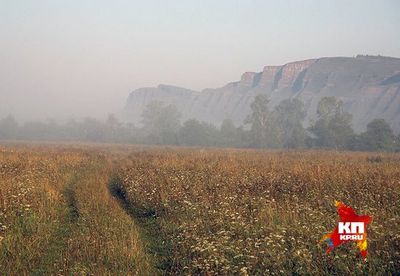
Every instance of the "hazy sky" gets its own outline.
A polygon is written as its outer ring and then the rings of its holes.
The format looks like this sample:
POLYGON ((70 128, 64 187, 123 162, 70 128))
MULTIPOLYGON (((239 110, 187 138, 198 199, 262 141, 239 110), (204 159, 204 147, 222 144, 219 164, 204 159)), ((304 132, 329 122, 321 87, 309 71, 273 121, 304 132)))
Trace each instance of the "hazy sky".
POLYGON ((107 0, 0 0, 0 117, 12 113, 21 120, 52 117, 63 118, 91 115, 98 116, 121 110, 130 91, 143 86, 155 86, 161 83, 172 84, 194 89, 221 86, 228 82, 237 80, 244 71, 260 71, 264 65, 282 64, 291 61, 324 56, 353 56, 357 54, 377 54, 400 57, 400 0, 300 0, 296 1, 214 0, 137 1, 107 0))

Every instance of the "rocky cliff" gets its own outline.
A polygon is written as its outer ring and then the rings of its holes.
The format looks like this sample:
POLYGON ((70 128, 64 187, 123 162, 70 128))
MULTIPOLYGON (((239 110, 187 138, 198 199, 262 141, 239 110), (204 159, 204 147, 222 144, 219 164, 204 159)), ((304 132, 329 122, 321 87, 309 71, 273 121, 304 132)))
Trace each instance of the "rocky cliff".
POLYGON ((400 59, 380 56, 358 56, 354 58, 339 57, 322 58, 293 62, 280 66, 265 66, 261 72, 245 72, 239 81, 230 83, 220 88, 197 91, 166 85, 160 85, 155 88, 141 88, 134 91, 129 95, 125 109, 125 116, 128 121, 139 124, 142 111, 148 103, 155 100, 175 105, 183 114, 183 120, 194 118, 219 125, 226 118, 230 118, 238 125, 242 124, 245 118, 250 112, 250 103, 257 94, 264 94, 269 96, 271 108, 282 100, 294 97, 298 98, 304 102, 307 110, 307 116, 306 123, 315 117, 317 103, 322 97, 334 96, 343 101, 346 110, 353 114, 353 126, 358 131, 364 130, 367 123, 376 118, 384 118, 393 128, 396 132, 400 132, 400 59))

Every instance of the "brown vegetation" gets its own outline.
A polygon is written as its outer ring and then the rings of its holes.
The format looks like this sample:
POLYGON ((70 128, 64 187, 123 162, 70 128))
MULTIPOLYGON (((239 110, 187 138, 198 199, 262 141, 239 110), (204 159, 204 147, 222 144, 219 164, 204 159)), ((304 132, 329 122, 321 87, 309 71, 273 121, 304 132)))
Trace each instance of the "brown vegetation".
POLYGON ((101 153, 88 149, 68 149, 52 146, 45 147, 1 148, 0 161, 0 221, 1 225, 0 236, 0 271, 6 275, 49 274, 67 275, 86 274, 94 275, 115 274, 151 274, 152 269, 142 247, 136 225, 109 193, 107 188, 110 172, 110 165, 101 153))
POLYGON ((178 150, 161 153, 156 151, 132 155, 120 174, 124 188, 131 202, 138 210, 156 216, 165 237, 171 240, 172 251, 170 272, 178 274, 230 274, 234 273, 251 274, 307 274, 311 273, 324 274, 332 273, 345 274, 374 274, 400 271, 400 173, 398 166, 400 160, 398 155, 382 155, 379 162, 370 162, 372 156, 362 153, 310 152, 288 152, 220 151, 214 150, 206 151, 178 150), (369 252, 368 261, 364 262, 353 244, 347 244, 330 255, 325 254, 326 244, 317 244, 322 235, 332 230, 338 220, 334 200, 340 200, 353 207, 359 212, 372 215, 375 219, 368 230, 369 252))
POLYGON ((0 147, 0 271, 8 275, 41 274, 82 274, 91 275, 114 274, 217 274, 221 275, 240 274, 373 274, 400 272, 400 186, 399 155, 321 151, 271 152, 243 150, 158 149, 115 146, 110 147, 61 145, 0 147), (365 263, 353 243, 336 248, 332 254, 325 255, 326 245, 318 243, 321 237, 332 230, 338 220, 333 200, 339 200, 353 207, 358 213, 373 215, 373 221, 368 230, 369 254, 365 263))

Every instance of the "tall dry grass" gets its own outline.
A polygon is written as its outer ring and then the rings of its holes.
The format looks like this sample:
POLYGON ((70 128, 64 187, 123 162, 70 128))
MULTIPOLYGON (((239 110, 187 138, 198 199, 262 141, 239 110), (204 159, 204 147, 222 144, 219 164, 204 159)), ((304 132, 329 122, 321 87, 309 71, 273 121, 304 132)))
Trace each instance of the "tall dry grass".
POLYGON ((172 254, 167 272, 174 274, 218 274, 222 275, 239 274, 248 275, 281 274, 380 274, 399 273, 400 266, 400 154, 383 154, 376 158, 375 154, 357 153, 341 153, 324 151, 308 152, 273 152, 201 150, 171 150, 166 152, 152 151, 132 154, 120 171, 121 188, 139 215, 151 217, 160 227, 160 233, 169 244, 172 254), (371 214, 374 219, 368 230, 369 254, 366 262, 361 258, 354 244, 347 244, 334 250, 333 254, 325 255, 326 245, 318 243, 322 236, 334 228, 338 219, 334 203, 337 199, 353 207, 361 214, 371 214))
POLYGON ((400 272, 400 154, 344 153, 319 151, 291 152, 272 152, 229 150, 170 149, 88 145, 43 145, 19 146, 0 147, 0 274, 13 275, 46 274, 55 275, 153 275, 157 274, 206 275, 325 274, 387 274, 400 272), (326 245, 318 243, 321 237, 332 230, 338 219, 333 200, 339 200, 355 208, 358 213, 373 215, 373 221, 368 230, 369 254, 366 262, 360 257, 355 244, 347 244, 336 249, 329 255, 325 255, 326 245))
POLYGON ((112 165, 99 148, 95 150, 91 147, 76 148, 51 145, 45 146, 24 146, 0 148, 0 274, 9 275, 28 275, 35 274, 58 275, 108 275, 112 274, 135 275, 146 275, 152 273, 152 267, 140 240, 137 226, 129 215, 122 209, 117 200, 110 195, 108 186, 112 165))

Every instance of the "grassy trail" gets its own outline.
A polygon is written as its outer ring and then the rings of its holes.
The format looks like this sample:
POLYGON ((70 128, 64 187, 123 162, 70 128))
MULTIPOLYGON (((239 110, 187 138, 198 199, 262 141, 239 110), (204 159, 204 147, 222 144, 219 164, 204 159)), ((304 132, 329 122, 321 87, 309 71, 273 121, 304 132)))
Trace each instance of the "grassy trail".
POLYGON ((111 193, 119 202, 121 206, 125 211, 139 226, 139 230, 141 238, 146 249, 147 254, 151 255, 152 265, 155 269, 154 272, 161 275, 170 274, 174 265, 172 258, 172 246, 168 240, 160 233, 163 233, 159 220, 159 215, 152 210, 145 209, 141 208, 134 202, 128 199, 126 192, 119 177, 113 176, 110 181, 109 188, 111 193))
POLYGON ((67 248, 68 240, 72 238, 72 230, 74 223, 76 223, 79 216, 79 212, 77 207, 74 188, 80 177, 78 172, 74 172, 63 188, 63 194, 65 198, 67 208, 63 207, 62 219, 53 232, 48 243, 46 250, 44 250, 38 265, 33 269, 32 274, 35 275, 40 275, 52 273, 58 273, 62 272, 62 265, 67 248))
POLYGON ((36 198, 40 203, 39 207, 29 214, 19 218, 0 245, 0 274, 13 275, 152 275, 157 274, 152 264, 152 258, 143 247, 140 234, 139 228, 130 215, 122 208, 117 199, 111 195, 108 186, 112 169, 111 163, 107 158, 98 156, 93 154, 85 164, 71 170, 65 170, 62 183, 51 183, 42 187, 39 194, 41 198, 36 198))
POLYGON ((112 170, 110 162, 104 158, 93 158, 91 162, 64 191, 67 198, 71 228, 71 237, 68 242, 62 270, 69 274, 87 274, 102 275, 106 274, 137 275, 154 275, 149 258, 146 254, 141 241, 138 227, 129 215, 121 208, 116 199, 111 196, 108 189, 108 184, 112 170))

